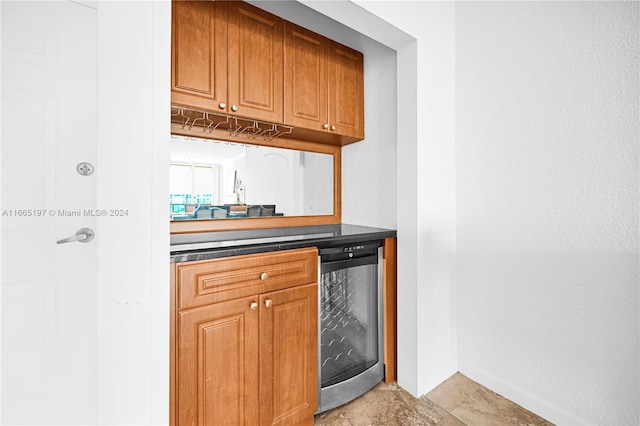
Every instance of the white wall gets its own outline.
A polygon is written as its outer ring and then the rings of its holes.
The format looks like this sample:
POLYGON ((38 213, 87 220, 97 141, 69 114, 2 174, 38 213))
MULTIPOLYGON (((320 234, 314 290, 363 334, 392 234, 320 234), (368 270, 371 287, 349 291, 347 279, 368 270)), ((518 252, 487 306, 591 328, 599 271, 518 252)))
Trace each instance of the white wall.
POLYGON ((397 167, 396 163, 397 141, 396 109, 397 105, 396 52, 378 43, 366 39, 360 47, 365 56, 364 65, 365 82, 364 86, 365 102, 365 140, 342 147, 342 220, 345 223, 393 229, 397 228, 397 167))
POLYGON ((98 205, 102 208, 121 208, 129 210, 129 216, 116 218, 100 217, 96 231, 98 266, 97 326, 98 350, 98 380, 97 419, 99 424, 168 424, 169 318, 169 226, 166 215, 168 195, 169 131, 168 108, 169 102, 170 2, 100 2, 98 6, 98 157, 96 174, 98 178, 98 205))
POLYGON ((533 2, 456 3, 456 134, 458 334, 460 371, 554 422, 568 424, 640 424, 638 212, 639 110, 639 4, 631 2, 533 2))
MULTIPOLYGON (((378 16, 396 27, 395 33, 383 25, 377 25, 370 29, 372 36, 398 48, 397 69, 398 92, 397 113, 397 144, 398 274, 398 376, 400 384, 415 395, 422 395, 443 381, 457 370, 455 308, 455 152, 454 98, 455 80, 454 53, 454 4, 446 2, 379 2, 359 1, 356 3, 368 12, 378 16), (413 37, 417 41, 407 43, 397 29, 413 37), (376 32, 376 27, 385 29, 382 34, 376 32)), ((352 25, 359 25, 357 16, 353 16, 352 25)))

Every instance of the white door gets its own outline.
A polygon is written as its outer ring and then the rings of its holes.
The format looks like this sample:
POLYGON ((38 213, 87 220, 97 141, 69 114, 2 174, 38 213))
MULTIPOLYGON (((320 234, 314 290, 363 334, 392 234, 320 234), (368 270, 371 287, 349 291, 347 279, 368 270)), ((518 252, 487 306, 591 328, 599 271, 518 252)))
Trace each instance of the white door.
POLYGON ((92 242, 56 244, 56 240, 74 235, 81 228, 95 229, 95 191, 98 168, 92 176, 81 176, 76 170, 77 163, 88 162, 96 166, 97 110, 97 11, 90 5, 66 1, 1 1, 0 6, 1 28, 1 203, 1 424, 91 424, 96 422, 96 244, 100 238, 99 231, 92 242))

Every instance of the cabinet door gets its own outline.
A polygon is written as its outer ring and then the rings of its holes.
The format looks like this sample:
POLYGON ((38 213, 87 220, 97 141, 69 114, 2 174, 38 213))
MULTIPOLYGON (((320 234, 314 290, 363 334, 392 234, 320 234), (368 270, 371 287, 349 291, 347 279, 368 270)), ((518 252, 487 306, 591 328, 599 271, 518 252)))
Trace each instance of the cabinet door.
POLYGON ((251 118, 281 123, 283 116, 283 89, 282 85, 283 61, 283 20, 269 13, 248 4, 234 1, 228 3, 228 77, 229 113, 251 118))
POLYGON ((285 21, 284 50, 284 121, 288 124, 319 131, 327 130, 322 126, 328 125, 326 52, 327 46, 327 39, 317 34, 285 21))
POLYGON ((328 64, 329 86, 329 117, 330 131, 336 134, 364 139, 364 85, 363 54, 334 42, 329 42, 328 64))
POLYGON ((317 364, 318 350, 317 325, 318 317, 317 284, 310 284, 265 294, 260 296, 260 313, 261 317, 260 332, 261 351, 260 358, 260 425, 290 425, 313 424, 313 415, 317 409, 318 389, 318 375, 317 364))
POLYGON ((258 302, 258 297, 250 297, 201 307, 178 313, 177 372, 177 424, 182 425, 256 425, 259 421, 259 363, 258 359, 259 349, 259 311, 257 304, 251 310, 251 302, 258 302))
POLYGON ((226 2, 192 1, 179 1, 173 0, 172 8, 172 102, 183 105, 208 109, 219 109, 220 102, 226 102, 227 92, 227 23, 226 2))

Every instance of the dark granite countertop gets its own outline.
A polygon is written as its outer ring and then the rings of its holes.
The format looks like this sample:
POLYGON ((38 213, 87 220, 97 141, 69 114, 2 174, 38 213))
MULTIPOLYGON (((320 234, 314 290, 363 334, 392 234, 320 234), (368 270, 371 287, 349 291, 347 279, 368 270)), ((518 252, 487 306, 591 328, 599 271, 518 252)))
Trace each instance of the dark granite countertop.
POLYGON ((171 235, 171 263, 179 262, 203 260, 215 258, 307 247, 329 247, 337 245, 379 240, 390 237, 394 237, 398 234, 393 230, 346 224, 328 225, 232 231, 171 235))

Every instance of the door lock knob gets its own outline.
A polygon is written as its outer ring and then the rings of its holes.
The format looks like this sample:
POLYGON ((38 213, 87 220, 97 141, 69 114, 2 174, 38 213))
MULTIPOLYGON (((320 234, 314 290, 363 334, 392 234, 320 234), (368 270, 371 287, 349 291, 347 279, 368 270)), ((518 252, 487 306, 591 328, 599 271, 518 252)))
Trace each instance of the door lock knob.
POLYGON ((93 174, 95 170, 95 168, 91 163, 85 162, 81 162, 76 166, 76 170, 80 175, 85 176, 89 176, 93 174))

